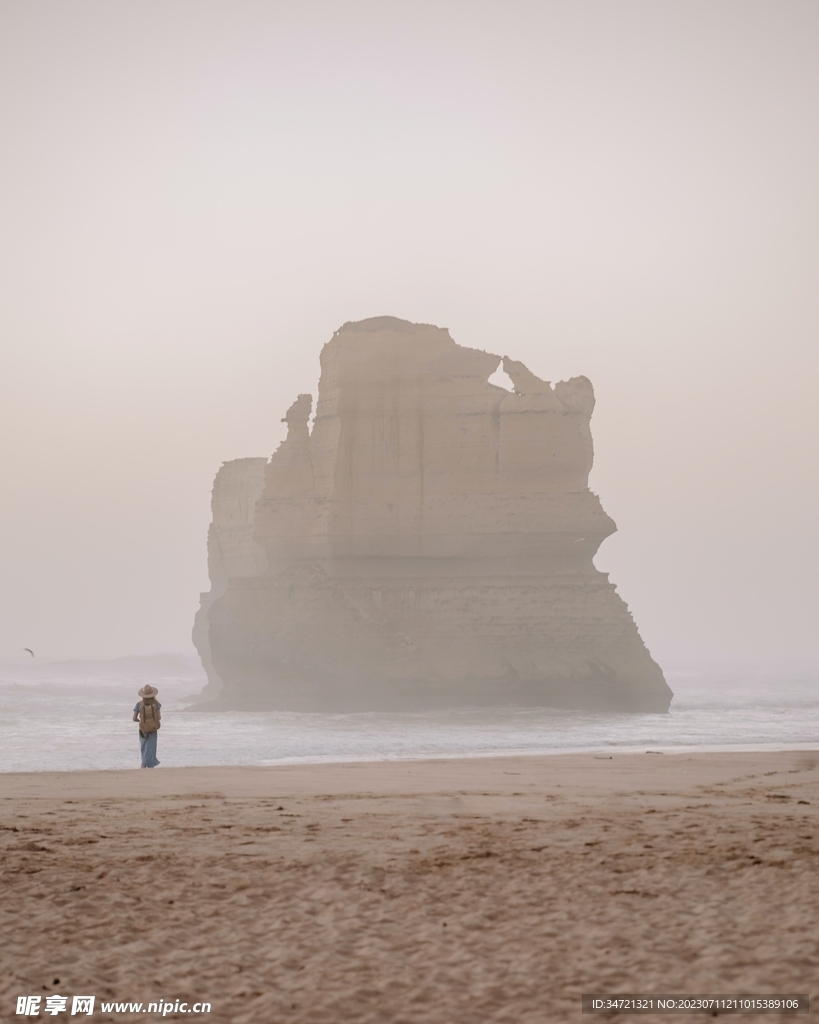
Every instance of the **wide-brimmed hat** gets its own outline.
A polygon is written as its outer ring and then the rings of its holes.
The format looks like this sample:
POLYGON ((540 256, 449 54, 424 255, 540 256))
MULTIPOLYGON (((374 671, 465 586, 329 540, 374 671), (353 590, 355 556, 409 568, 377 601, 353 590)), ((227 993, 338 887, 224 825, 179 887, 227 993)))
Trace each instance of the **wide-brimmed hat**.
POLYGON ((158 693, 158 689, 154 687, 147 683, 143 688, 138 691, 138 696, 145 698, 155 698, 158 693))

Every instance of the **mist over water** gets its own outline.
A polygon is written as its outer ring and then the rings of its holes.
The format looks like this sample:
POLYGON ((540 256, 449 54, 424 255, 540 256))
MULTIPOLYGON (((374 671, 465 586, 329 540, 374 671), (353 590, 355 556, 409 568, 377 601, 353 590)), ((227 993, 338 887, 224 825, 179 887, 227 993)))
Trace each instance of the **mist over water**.
POLYGON ((271 455, 286 431, 280 417, 298 393, 316 392, 319 348, 343 322, 388 314, 447 327, 458 344, 511 354, 546 381, 586 375, 595 387, 593 488, 620 530, 602 546, 596 565, 616 583, 657 661, 816 656, 817 358, 817 94, 819 5, 804 0, 602 4, 586 0, 496 3, 260 3, 254 0, 121 4, 76 0, 71 4, 0 4, 0 113, 4 127, 0 182, 0 302, 3 312, 0 454, 5 489, 0 516, 0 659, 26 646, 48 657, 95 657, 185 649, 197 596, 207 585, 205 542, 213 477, 223 459, 271 455))
POLYGON ((675 695, 668 715, 588 713, 517 707, 480 708, 407 714, 370 713, 332 714, 277 712, 209 712, 187 710, 191 701, 207 680, 195 658, 168 655, 97 661, 0 664, 0 772, 138 768, 137 726, 130 720, 139 687, 148 682, 158 687, 164 714, 158 753, 162 766, 251 765, 588 751, 604 757, 617 752, 810 748, 819 746, 819 693, 815 672, 670 670, 667 674, 675 695))
POLYGON ((5 155, 0 164, 0 303, 2 307, 0 571, 0 770, 136 767, 135 691, 148 680, 159 686, 165 716, 158 747, 162 765, 441 755, 517 750, 632 749, 817 744, 817 669, 817 616, 819 457, 817 247, 819 140, 816 123, 818 5, 807 0, 600 4, 591 2, 277 4, 243 0, 117 5, 79 0, 72 4, 0 5, 0 110, 5 155), (223 460, 271 454, 286 433, 281 415, 298 393, 316 392, 319 348, 343 322, 388 314, 448 327, 458 344, 513 355, 546 381, 587 375, 595 387, 593 488, 618 526, 594 562, 616 585, 676 695, 668 715, 618 716, 502 708, 419 715, 209 714, 184 710, 204 681, 198 662, 184 657, 92 661, 125 652, 194 651, 188 642, 198 594, 209 587, 205 548, 213 477, 223 460))

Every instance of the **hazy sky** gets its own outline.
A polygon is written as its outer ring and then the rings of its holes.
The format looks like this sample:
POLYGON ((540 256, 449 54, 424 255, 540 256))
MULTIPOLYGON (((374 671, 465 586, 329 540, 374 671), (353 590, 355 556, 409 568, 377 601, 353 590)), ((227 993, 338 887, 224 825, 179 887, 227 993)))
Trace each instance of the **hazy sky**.
POLYGON ((248 2, 244 0, 1 0, 0 5, 0 380, 2 467, 0 658, 29 645, 43 655, 99 656, 187 649, 199 591, 207 588, 205 540, 212 478, 223 459, 271 454, 282 436, 284 411, 299 392, 315 392, 320 348, 344 321, 386 314, 448 327, 457 342, 513 356, 550 381, 585 373, 596 387, 594 488, 620 529, 596 558, 631 607, 645 640, 662 665, 818 663, 819 269, 819 4, 814 0, 579 0, 248 2))

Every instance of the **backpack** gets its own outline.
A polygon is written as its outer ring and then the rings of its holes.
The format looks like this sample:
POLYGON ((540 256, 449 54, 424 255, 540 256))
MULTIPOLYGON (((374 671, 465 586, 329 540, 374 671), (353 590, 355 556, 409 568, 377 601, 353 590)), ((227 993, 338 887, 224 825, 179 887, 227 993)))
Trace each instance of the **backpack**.
POLYGON ((139 717, 139 726, 140 732, 146 734, 157 731, 160 727, 161 723, 160 718, 160 709, 156 702, 152 699, 143 699, 140 704, 139 717))

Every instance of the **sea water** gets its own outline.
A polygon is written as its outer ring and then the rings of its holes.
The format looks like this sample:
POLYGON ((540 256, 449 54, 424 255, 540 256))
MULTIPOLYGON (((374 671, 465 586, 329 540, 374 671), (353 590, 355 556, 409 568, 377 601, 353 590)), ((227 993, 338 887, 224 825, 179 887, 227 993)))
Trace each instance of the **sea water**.
POLYGON ((602 752, 819 748, 819 672, 766 672, 690 668, 666 672, 675 696, 668 714, 625 714, 577 712, 524 707, 469 708, 421 713, 382 713, 331 714, 280 712, 206 712, 189 710, 189 703, 206 681, 196 659, 171 655, 103 661, 28 662, 0 663, 0 772, 23 771, 138 768, 138 728, 131 718, 139 687, 149 682, 159 689, 163 722, 157 752, 163 766, 222 765, 258 765, 585 751, 602 752))

